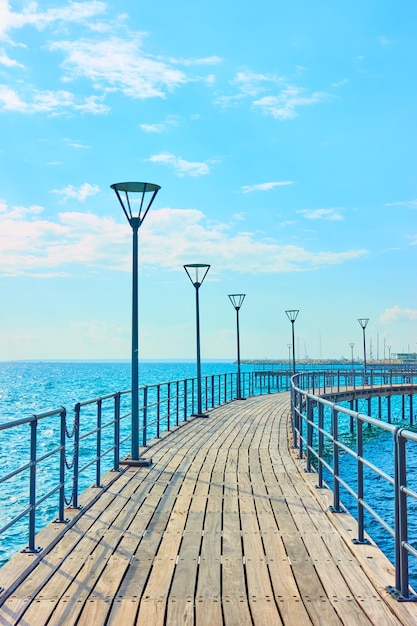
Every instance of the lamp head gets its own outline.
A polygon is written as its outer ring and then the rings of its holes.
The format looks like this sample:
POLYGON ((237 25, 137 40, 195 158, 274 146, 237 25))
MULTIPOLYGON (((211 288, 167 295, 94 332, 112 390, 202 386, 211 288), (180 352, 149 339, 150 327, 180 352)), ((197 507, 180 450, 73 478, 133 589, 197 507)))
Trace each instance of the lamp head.
POLYGON ((183 266, 194 287, 199 288, 203 282, 210 268, 210 264, 200 264, 186 264, 183 266))
POLYGON ((121 205, 124 213, 130 225, 133 227, 139 228, 146 216, 160 187, 160 186, 152 183, 140 182, 123 182, 109 185, 114 190, 121 205), (138 204, 138 209, 134 213, 132 210, 132 204, 138 204), (145 202, 146 193, 151 195, 147 197, 147 202, 145 202))
POLYGON ((300 310, 286 310, 285 312, 292 323, 294 323, 298 315, 299 311, 300 310))
POLYGON ((369 321, 369 318, 359 318, 358 321, 362 328, 363 329, 365 329, 369 321))
POLYGON ((237 311, 239 310, 242 305, 244 299, 246 295, 247 294, 229 294, 228 296, 232 304, 237 311))

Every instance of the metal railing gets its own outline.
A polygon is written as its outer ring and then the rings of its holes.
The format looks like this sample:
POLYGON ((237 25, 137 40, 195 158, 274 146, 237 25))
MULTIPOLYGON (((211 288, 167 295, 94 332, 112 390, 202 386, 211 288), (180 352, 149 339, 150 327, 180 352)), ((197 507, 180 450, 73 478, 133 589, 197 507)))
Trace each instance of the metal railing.
MULTIPOLYGON (((79 501, 80 495, 87 487, 102 488, 101 481, 105 471, 122 471, 121 460, 129 454, 131 435, 131 390, 118 392, 76 403, 72 411, 62 407, 53 410, 0 424, 0 454, 4 461, 0 476, 0 538, 11 531, 15 538, 14 551, 28 539, 24 552, 38 552, 43 548, 35 545, 35 534, 55 516, 57 523, 66 524, 65 508, 81 508, 79 501), (18 454, 8 455, 6 449, 16 449, 18 454)), ((140 444, 144 449, 152 439, 188 420, 197 410, 197 378, 190 378, 144 386, 139 389, 139 426, 140 444)), ((203 376, 201 381, 203 411, 208 410, 237 398, 237 372, 203 376)), ((241 372, 241 397, 262 393, 271 389, 254 388, 253 372, 241 372)), ((12 550, 0 547, 0 565, 12 554, 12 550)))
POLYGON ((306 471, 317 471, 319 489, 328 483, 333 491, 333 503, 331 510, 336 513, 345 511, 341 493, 356 508, 357 536, 355 543, 361 544, 366 543, 365 530, 375 532, 375 522, 392 540, 395 571, 395 585, 387 589, 399 600, 417 600, 410 586, 409 557, 417 559, 417 521, 415 514, 417 507, 417 482, 415 475, 417 456, 417 433, 399 424, 391 423, 390 415, 385 409, 384 417, 379 409, 378 419, 342 405, 344 401, 360 396, 385 395, 390 399, 394 395, 408 398, 408 410, 400 412, 400 421, 408 416, 409 424, 413 425, 413 395, 417 389, 417 372, 320 372, 295 374, 291 382, 291 408, 294 445, 299 449, 299 457, 306 459, 306 471), (380 446, 385 446, 387 451, 382 464, 378 450, 380 446), (342 402, 336 403, 339 394, 342 402))

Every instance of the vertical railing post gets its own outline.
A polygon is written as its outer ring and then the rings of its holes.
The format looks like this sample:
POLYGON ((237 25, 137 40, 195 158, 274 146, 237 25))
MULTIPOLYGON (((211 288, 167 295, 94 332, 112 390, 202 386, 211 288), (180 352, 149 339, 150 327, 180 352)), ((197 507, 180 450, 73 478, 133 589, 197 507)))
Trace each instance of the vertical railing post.
POLYGON ((176 384, 176 424, 178 427, 179 421, 179 382, 177 379, 176 384))
POLYGON ((96 482, 95 486, 100 488, 101 468, 101 453, 102 419, 102 400, 100 397, 97 402, 97 417, 96 448, 96 482))
POLYGON ((299 445, 299 459, 303 459, 303 420, 304 422, 303 415, 303 397, 302 393, 299 393, 298 396, 299 403, 298 410, 298 415, 299 445))
POLYGON ((395 587, 389 588, 387 589, 395 595, 400 594, 402 585, 401 564, 401 541, 402 537, 401 528, 400 499, 401 482, 400 471, 400 456, 401 454, 398 436, 399 427, 397 427, 393 433, 394 453, 394 537, 394 552, 395 574, 395 587))
POLYGON ((79 463, 79 455, 80 433, 80 413, 81 407, 80 403, 76 403, 74 409, 74 450, 73 473, 73 489, 72 502, 74 508, 79 508, 78 501, 79 463))
POLYGON ((338 436, 338 414, 333 404, 331 408, 332 431, 333 443, 333 476, 334 480, 333 489, 333 507, 330 509, 334 512, 340 512, 340 487, 338 477, 339 479, 339 457, 338 436))
POLYGON ((311 472, 311 452, 313 437, 313 428, 312 424, 313 416, 313 410, 311 398, 307 397, 306 400, 306 406, 307 428, 307 445, 306 449, 307 459, 307 466, 306 468, 307 472, 311 472))
POLYGON ((148 386, 145 385, 143 389, 143 409, 142 413, 143 417, 142 443, 142 446, 145 447, 147 446, 147 435, 148 401, 148 386))
POLYGON ((35 415, 30 423, 30 454, 29 497, 29 503, 30 507, 29 516, 29 545, 22 551, 26 553, 36 553, 40 551, 41 547, 35 547, 36 519, 36 483, 37 461, 37 431, 38 421, 35 415))
POLYGON ((65 470, 66 448, 66 411, 64 407, 60 412, 60 478, 59 501, 59 512, 58 517, 55 521, 59 523, 64 523, 67 521, 64 517, 65 503, 65 470))
POLYGON ((171 395, 171 384, 172 383, 168 382, 167 389, 167 429, 169 432, 170 428, 170 415, 171 395))
POLYGON ((187 399, 187 380, 186 378, 183 382, 183 420, 186 421, 187 421, 187 408, 188 404, 187 399))
POLYGON ((357 504, 358 526, 358 538, 354 539, 354 543, 361 544, 368 543, 364 537, 364 508, 363 504, 364 494, 364 474, 362 457, 363 459, 363 423, 358 414, 356 417, 357 445, 357 504))
POLYGON ((319 401, 318 410, 318 426, 319 430, 318 437, 318 487, 321 488, 323 487, 323 466, 322 459, 323 461, 324 443, 324 436, 323 432, 324 426, 324 405, 319 401))
POLYGON ((161 404, 161 395, 160 384, 158 384, 157 387, 157 409, 156 430, 156 437, 160 439, 160 424, 161 404))
POLYGON ((117 392, 114 396, 114 467, 114 471, 118 471, 120 466, 120 416, 121 396, 121 392, 117 392))
POLYGON ((290 403, 291 419, 293 431, 293 445, 296 450, 298 446, 299 418, 296 410, 297 404, 296 392, 294 388, 291 388, 290 395, 290 403))
POLYGON ((401 434, 400 428, 395 435, 398 451, 398 483, 395 488, 398 492, 399 534, 400 566, 400 590, 402 599, 409 599, 409 582, 408 559, 408 552, 405 546, 408 541, 408 525, 407 502, 407 495, 404 490, 407 485, 406 458, 406 441, 401 434))
POLYGON ((211 406, 213 409, 214 405, 214 388, 215 390, 214 380, 215 376, 213 374, 211 377, 211 406))

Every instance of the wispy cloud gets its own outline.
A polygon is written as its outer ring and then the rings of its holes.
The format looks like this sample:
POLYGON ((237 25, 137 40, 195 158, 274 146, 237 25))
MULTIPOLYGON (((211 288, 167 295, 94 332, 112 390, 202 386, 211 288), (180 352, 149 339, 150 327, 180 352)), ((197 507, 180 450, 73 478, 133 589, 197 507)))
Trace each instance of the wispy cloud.
POLYGON ((96 195, 100 190, 98 185, 92 185, 88 183, 85 183, 79 187, 76 187, 72 185, 69 185, 62 189, 55 189, 51 192, 62 196, 64 202, 70 199, 74 199, 80 202, 84 202, 87 198, 87 197, 96 195))
MULTIPOLYGON (((174 209, 167 208, 151 211, 141 232, 141 249, 140 262, 150 268, 162 267, 175 271, 190 259, 202 256, 219 268, 240 273, 262 274, 314 270, 324 266, 338 264, 363 257, 367 254, 366 250, 319 251, 313 252, 296 245, 282 245, 274 239, 251 232, 233 230, 229 224, 212 222, 200 211, 193 209, 174 209)), ((3 202, 0 206, 0 273, 4 275, 28 274, 34 276, 45 276, 70 273, 78 266, 88 269, 103 268, 130 272, 130 244, 131 234, 127 224, 115 222, 112 218, 78 212, 63 212, 53 221, 42 217, 43 209, 39 206, 10 208, 3 202)))
POLYGON ((27 86, 25 89, 27 100, 22 99, 21 94, 4 84, 0 84, 0 109, 25 113, 48 113, 56 115, 61 115, 73 111, 83 113, 100 114, 105 113, 109 110, 107 106, 103 104, 98 96, 89 96, 85 98, 79 97, 68 91, 61 90, 57 91, 44 90, 46 91, 31 90, 27 86))
POLYGON ((417 199, 413 199, 415 200, 402 201, 387 203, 386 202, 384 206, 390 207, 393 206, 403 206, 409 208, 417 208, 417 199))
POLYGON ((409 308, 402 308, 398 305, 394 305, 383 312, 380 317, 380 321, 388 323, 389 322, 396 321, 400 319, 413 320, 417 320, 417 310, 409 308))
POLYGON ((342 79, 342 80, 332 83, 331 86, 335 88, 339 88, 348 84, 349 80, 347 79, 342 79))
POLYGON ((140 124, 140 128, 145 132, 152 133, 162 133, 170 128, 178 126, 178 121, 174 117, 170 117, 165 120, 161 122, 157 123, 144 123, 140 124))
POLYGON ((268 191, 276 187, 292 185, 294 181, 276 181, 274 182, 267 182, 253 185, 249 186, 242 186, 242 193, 249 193, 255 191, 268 191))
POLYGON ((172 90, 190 80, 185 73, 166 62, 152 58, 143 51, 143 34, 138 33, 126 39, 114 36, 102 40, 92 39, 80 39, 75 46, 73 41, 64 41, 54 42, 49 45, 50 50, 62 52, 65 56, 62 66, 66 72, 66 81, 72 81, 82 78, 88 78, 93 84, 95 89, 102 91, 116 90, 121 92, 125 95, 137 99, 145 99, 155 97, 165 98, 166 92, 172 90))
POLYGON ((64 141, 67 146, 76 149, 90 149, 91 147, 87 145, 85 145, 80 142, 67 138, 64 141))
POLYGON ((340 221, 345 220, 340 208, 332 208, 330 209, 314 209, 310 210, 308 209, 302 210, 298 210, 297 213, 301 214, 305 218, 311 220, 319 220, 340 221))
POLYGON ((286 87, 277 95, 263 97, 258 100, 254 101, 253 105, 260 108, 266 114, 271 114, 275 119, 286 120, 294 118, 298 115, 298 108, 315 104, 322 102, 328 98, 327 94, 323 92, 315 92, 308 94, 304 88, 290 85, 286 87))
POLYGON ((178 175, 182 176, 186 175, 191 176, 202 176, 210 174, 210 165, 217 162, 213 160, 202 162, 197 162, 187 161, 182 158, 169 153, 162 153, 160 154, 151 156, 148 160, 151 162, 164 164, 172 166, 178 175))
POLYGON ((324 101, 330 96, 326 93, 319 91, 310 92, 306 89, 300 86, 292 84, 284 77, 276 75, 255 73, 248 70, 239 72, 230 84, 238 88, 238 92, 233 94, 217 94, 215 102, 225 108, 237 105, 245 99, 252 99, 252 105, 260 109, 264 113, 280 120, 292 119, 298 115, 298 109, 303 106, 312 105, 324 101))
POLYGON ((29 2, 25 8, 19 13, 11 10, 8 0, 1 0, 0 5, 0 39, 5 39, 11 31, 22 28, 28 25, 33 25, 37 30, 42 30, 55 22, 65 22, 82 23, 87 25, 92 18, 105 13, 107 6, 105 3, 97 0, 92 0, 84 2, 71 2, 66 6, 53 8, 45 10, 39 10, 37 2, 29 2))
POLYGON ((215 65, 222 63, 222 58, 214 55, 213 56, 200 58, 192 58, 188 59, 182 58, 174 58, 170 59, 170 62, 180 65, 189 66, 193 66, 198 65, 196 66, 215 65))
POLYGON ((10 58, 5 52, 4 50, 0 49, 0 65, 3 65, 7 67, 18 67, 23 68, 24 66, 15 60, 10 58))
POLYGON ((244 95, 255 97, 260 93, 265 91, 271 88, 271 84, 275 85, 284 83, 284 78, 274 75, 264 74, 260 74, 248 71, 238 72, 235 78, 232 82, 232 84, 236 84, 244 95))
POLYGON ((380 36, 379 39, 380 44, 383 46, 387 46, 392 44, 393 42, 384 36, 380 36))

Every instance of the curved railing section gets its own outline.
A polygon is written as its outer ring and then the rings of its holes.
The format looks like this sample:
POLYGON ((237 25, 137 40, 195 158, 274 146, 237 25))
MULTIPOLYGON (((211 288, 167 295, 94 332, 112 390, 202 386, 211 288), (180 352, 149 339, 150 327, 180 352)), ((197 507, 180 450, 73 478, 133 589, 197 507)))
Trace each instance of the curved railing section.
POLYGON ((333 492, 332 512, 339 513, 353 508, 357 522, 357 536, 355 543, 362 544, 367 542, 365 531, 375 540, 375 534, 384 534, 390 538, 395 569, 395 584, 387 589, 400 601, 417 600, 410 586, 409 559, 413 559, 413 571, 417 572, 417 481, 416 477, 417 459, 417 434, 414 430, 414 396, 417 392, 417 372, 352 372, 299 373, 293 376, 291 382, 291 402, 293 437, 295 447, 299 449, 299 457, 306 460, 306 470, 317 472, 319 488, 330 487, 333 492), (359 411, 358 402, 365 403, 366 412, 359 411), (393 412, 394 399, 397 408, 393 412))

